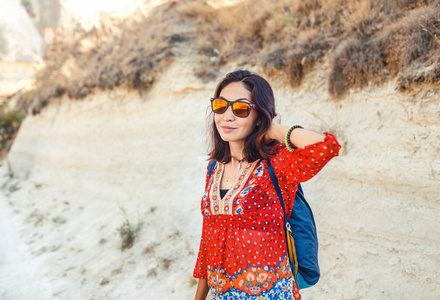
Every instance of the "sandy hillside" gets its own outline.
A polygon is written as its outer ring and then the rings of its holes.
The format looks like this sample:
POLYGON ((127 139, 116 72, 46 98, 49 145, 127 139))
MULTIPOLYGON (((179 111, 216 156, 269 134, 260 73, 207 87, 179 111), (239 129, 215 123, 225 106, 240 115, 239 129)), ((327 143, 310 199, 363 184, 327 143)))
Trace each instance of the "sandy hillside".
MULTIPOLYGON (((0 253, 4 257, 0 271, 0 299, 192 299, 195 289, 192 273, 196 257, 201 229, 200 203, 206 169, 206 122, 208 103, 216 83, 203 84, 192 75, 192 62, 179 57, 168 67, 149 91, 143 95, 122 90, 96 92, 80 102, 64 98, 52 103, 38 115, 26 117, 2 170, 1 224, 0 253), (140 228, 132 248, 121 251, 121 239, 117 230, 127 220, 140 228), (8 176, 7 160, 14 174, 12 178, 8 176)), ((315 178, 303 186, 314 211, 318 227, 322 276, 316 287, 303 291, 303 299, 436 299, 440 293, 440 191, 439 187, 440 169, 440 101, 436 90, 428 87, 405 94, 394 91, 394 81, 378 88, 350 92, 345 98, 335 101, 328 96, 325 75, 326 65, 320 65, 306 77, 300 90, 291 90, 280 78, 268 78, 273 85, 284 124, 300 123, 307 128, 335 133, 343 147, 340 157, 335 159, 315 178)), ((230 64, 219 77, 236 67, 230 64)))

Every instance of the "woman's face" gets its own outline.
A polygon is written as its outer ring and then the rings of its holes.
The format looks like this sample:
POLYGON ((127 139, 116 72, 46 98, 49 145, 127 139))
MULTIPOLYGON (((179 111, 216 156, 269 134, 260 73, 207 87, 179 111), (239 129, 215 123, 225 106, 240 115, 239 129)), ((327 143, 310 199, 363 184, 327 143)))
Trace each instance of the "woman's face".
MULTIPOLYGON (((216 127, 222 139, 230 143, 244 143, 245 140, 255 128, 257 120, 257 113, 255 109, 251 109, 250 115, 244 118, 238 117, 232 112, 232 108, 230 105, 227 110, 222 114, 215 114, 215 121, 216 127)), ((242 82, 232 82, 221 90, 219 97, 230 101, 234 101, 240 99, 247 99, 246 102, 252 103, 252 93, 246 89, 242 82)))

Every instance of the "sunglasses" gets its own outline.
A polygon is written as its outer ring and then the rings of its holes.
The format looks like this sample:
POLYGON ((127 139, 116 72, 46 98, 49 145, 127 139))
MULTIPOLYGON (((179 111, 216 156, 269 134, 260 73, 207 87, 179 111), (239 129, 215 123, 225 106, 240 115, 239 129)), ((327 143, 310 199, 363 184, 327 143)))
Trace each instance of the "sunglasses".
POLYGON ((250 113, 252 108, 257 109, 257 105, 243 101, 243 99, 239 99, 235 101, 229 101, 225 99, 219 98, 212 98, 210 99, 211 103, 211 107, 213 112, 217 114, 223 114, 228 108, 230 105, 232 108, 232 110, 235 116, 243 118, 248 117, 250 113))

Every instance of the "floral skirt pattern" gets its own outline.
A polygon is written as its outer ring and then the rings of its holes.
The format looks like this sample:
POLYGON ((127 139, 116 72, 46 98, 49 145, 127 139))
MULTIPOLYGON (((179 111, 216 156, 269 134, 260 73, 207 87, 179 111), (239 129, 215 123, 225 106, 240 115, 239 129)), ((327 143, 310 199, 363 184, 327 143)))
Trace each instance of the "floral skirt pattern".
POLYGON ((230 276, 224 274, 223 270, 216 269, 208 271, 208 283, 214 299, 219 300, 246 300, 250 299, 257 300, 282 299, 291 300, 300 300, 301 298, 298 288, 293 278, 287 258, 282 256, 276 270, 272 270, 268 268, 252 267, 230 276))

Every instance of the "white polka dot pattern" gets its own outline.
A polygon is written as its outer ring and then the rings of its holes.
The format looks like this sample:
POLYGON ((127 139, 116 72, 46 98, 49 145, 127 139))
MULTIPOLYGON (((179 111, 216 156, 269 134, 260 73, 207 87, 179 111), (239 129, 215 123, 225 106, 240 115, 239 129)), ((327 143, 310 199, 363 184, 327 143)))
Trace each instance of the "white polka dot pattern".
MULTIPOLYGON (((274 187, 269 175, 266 160, 260 160, 250 165, 245 176, 240 180, 238 190, 221 200, 218 191, 220 176, 207 176, 205 193, 202 199, 203 228, 199 252, 194 272, 194 278, 208 278, 208 284, 215 299, 267 299, 284 295, 282 299, 300 299, 299 291, 292 277, 292 273, 289 266, 285 239, 283 213, 274 187), (228 201, 227 206, 223 201, 228 201)), ((318 143, 297 149, 292 153, 287 150, 284 144, 279 144, 272 149, 276 154, 270 159, 275 171, 286 206, 287 214, 291 212, 298 184, 314 177, 330 159, 337 155, 340 147, 334 136, 327 133, 325 139, 318 143)), ((223 169, 219 162, 214 169, 213 174, 223 169)))

